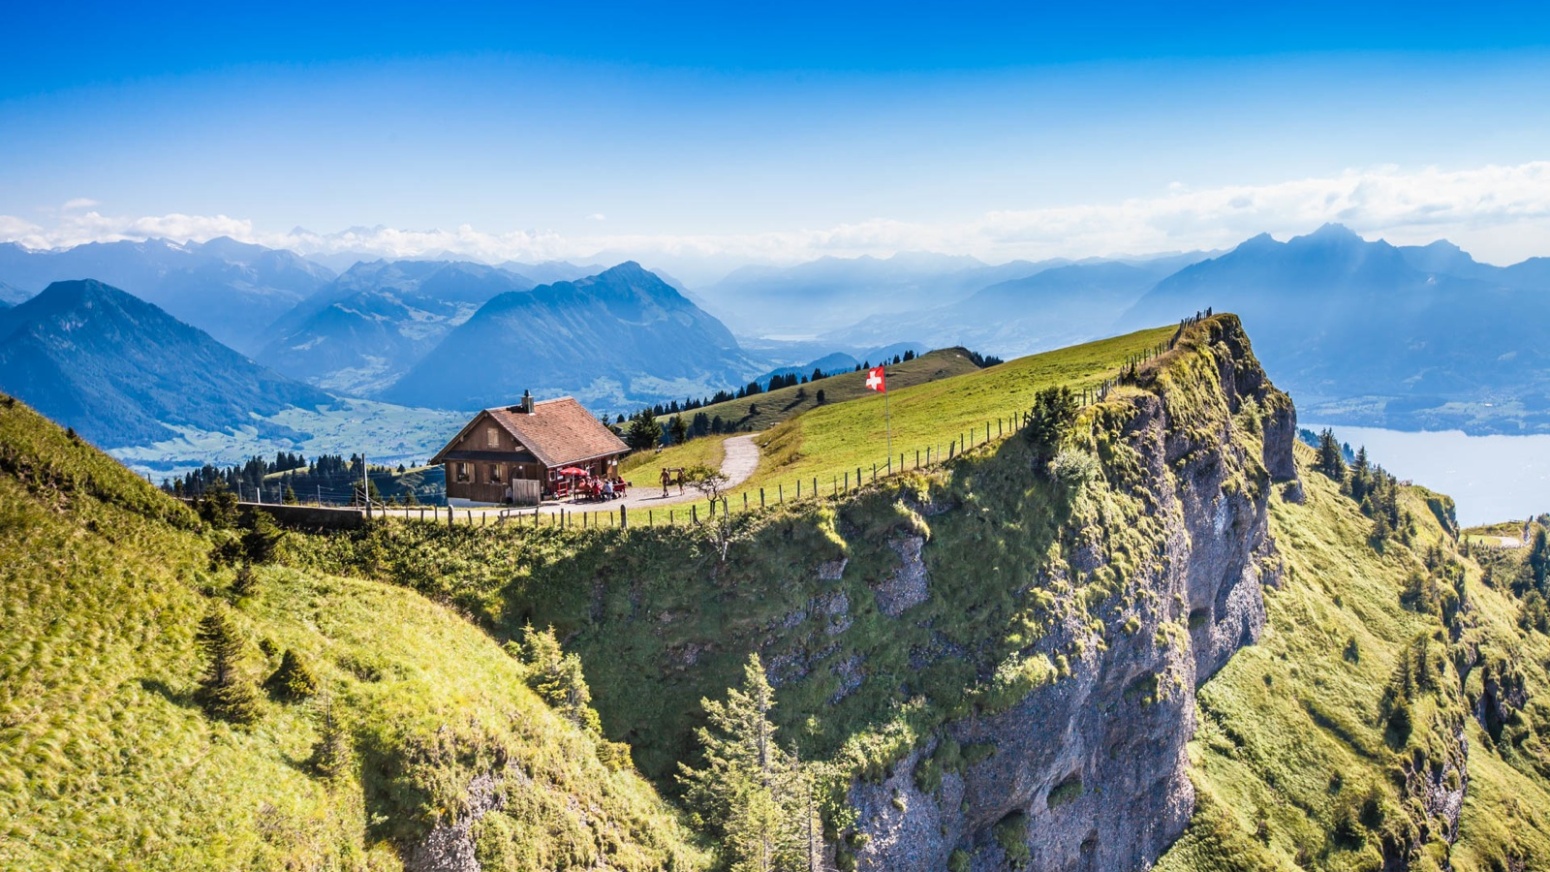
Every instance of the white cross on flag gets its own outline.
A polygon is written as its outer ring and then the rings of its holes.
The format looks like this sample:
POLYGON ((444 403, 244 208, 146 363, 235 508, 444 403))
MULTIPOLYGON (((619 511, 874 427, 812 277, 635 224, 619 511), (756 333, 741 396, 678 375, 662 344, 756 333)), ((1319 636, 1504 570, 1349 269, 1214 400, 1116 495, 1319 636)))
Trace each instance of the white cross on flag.
POLYGON ((884 372, 884 367, 880 366, 869 369, 865 384, 868 389, 880 392, 886 392, 884 372))

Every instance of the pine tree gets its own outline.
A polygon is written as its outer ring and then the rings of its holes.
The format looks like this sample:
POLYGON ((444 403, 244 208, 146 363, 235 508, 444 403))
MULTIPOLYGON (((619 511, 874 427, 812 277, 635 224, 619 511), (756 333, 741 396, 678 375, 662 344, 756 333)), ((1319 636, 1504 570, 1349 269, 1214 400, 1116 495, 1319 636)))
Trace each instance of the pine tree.
POLYGON ((227 611, 218 603, 213 605, 203 620, 196 637, 209 661, 197 697, 210 717, 241 724, 255 722, 260 714, 260 702, 258 692, 251 679, 242 674, 239 667, 243 646, 241 638, 227 611))
POLYGON ((1340 445, 1336 439, 1331 429, 1327 428, 1319 434, 1319 443, 1317 451, 1316 469, 1336 482, 1343 482, 1345 475, 1345 466, 1340 445))
POLYGON ((287 483, 284 488, 282 502, 287 505, 295 505, 299 502, 297 496, 291 485, 287 483))
POLYGON ((702 700, 709 726, 696 731, 705 759, 705 768, 696 769, 680 764, 679 782, 685 787, 685 798, 699 819, 718 835, 728 868, 753 872, 807 869, 809 857, 808 828, 813 824, 810 786, 794 756, 778 746, 770 713, 776 703, 757 654, 752 654, 745 666, 742 686, 728 690, 727 701, 702 700))
POLYGON ((1050 387, 1037 392, 1031 411, 1026 415, 1024 435, 1034 452, 1036 465, 1042 467, 1054 458, 1066 433, 1075 419, 1079 407, 1074 393, 1067 387, 1050 387))
POLYGON ((591 707, 591 694, 583 673, 581 661, 577 655, 564 653, 552 628, 536 631, 529 625, 522 630, 522 637, 515 652, 529 668, 527 683, 543 699, 563 716, 580 727, 594 733, 601 734, 601 726, 597 714, 591 707))
POLYGON ((239 599, 250 595, 257 589, 257 576, 250 564, 244 563, 238 567, 230 589, 232 596, 239 599))
POLYGON ((265 564, 271 561, 276 548, 284 533, 276 524, 267 512, 260 510, 252 510, 250 514, 251 527, 243 533, 241 540, 242 549, 248 561, 254 564, 265 564))
POLYGON ((645 409, 631 421, 624 440, 634 451, 645 451, 655 449, 662 438, 662 427, 650 409, 645 409))
POLYGON ((1535 587, 1542 593, 1547 593, 1547 578, 1550 578, 1550 539, 1547 535, 1545 528, 1541 526, 1535 530, 1525 562, 1528 568, 1535 587))
POLYGON ((217 479, 204 489, 202 498, 197 501, 196 508, 202 519, 214 527, 220 529, 228 529, 236 525, 237 518, 238 498, 227 486, 225 481, 217 479))
POLYGON ((353 756, 349 735, 339 719, 331 695, 321 700, 320 707, 319 739, 313 746, 308 764, 311 769, 325 778, 336 779, 344 775, 349 769, 353 761, 353 756))
POLYGON ((265 687, 276 696, 284 700, 297 701, 309 698, 316 694, 318 687, 317 679, 310 669, 293 650, 287 650, 283 656, 281 664, 265 683, 265 687))
POLYGON ((682 415, 675 415, 670 421, 668 429, 673 444, 681 444, 687 441, 689 428, 682 415))

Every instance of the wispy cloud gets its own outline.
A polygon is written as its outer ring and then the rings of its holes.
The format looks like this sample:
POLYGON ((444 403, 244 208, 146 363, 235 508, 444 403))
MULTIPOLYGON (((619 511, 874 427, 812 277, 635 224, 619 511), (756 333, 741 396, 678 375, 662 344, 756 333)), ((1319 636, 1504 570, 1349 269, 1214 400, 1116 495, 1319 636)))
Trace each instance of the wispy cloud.
POLYGON ((1192 189, 1177 184, 1154 196, 1099 203, 996 211, 958 223, 907 222, 883 218, 816 229, 774 230, 759 233, 666 235, 647 233, 565 235, 549 230, 486 231, 465 224, 453 229, 409 230, 377 226, 322 234, 301 229, 278 233, 256 229, 250 221, 219 215, 107 216, 94 209, 62 209, 51 227, 0 214, 0 239, 39 249, 65 247, 93 241, 141 240, 156 237, 195 242, 225 236, 304 253, 360 252, 393 257, 411 257, 447 251, 486 261, 588 258, 601 251, 628 253, 637 257, 712 258, 781 263, 823 256, 885 255, 910 249, 969 254, 993 261, 1020 257, 1083 256, 1226 247, 1262 231, 1282 236, 1305 232, 1325 222, 1340 222, 1365 235, 1408 244, 1448 237, 1485 259, 1503 263, 1550 252, 1550 160, 1507 166, 1490 165, 1466 170, 1375 168, 1277 183, 1192 189))
POLYGON ((75 198, 65 202, 61 207, 61 210, 67 212, 93 208, 101 204, 97 201, 89 198, 75 198))

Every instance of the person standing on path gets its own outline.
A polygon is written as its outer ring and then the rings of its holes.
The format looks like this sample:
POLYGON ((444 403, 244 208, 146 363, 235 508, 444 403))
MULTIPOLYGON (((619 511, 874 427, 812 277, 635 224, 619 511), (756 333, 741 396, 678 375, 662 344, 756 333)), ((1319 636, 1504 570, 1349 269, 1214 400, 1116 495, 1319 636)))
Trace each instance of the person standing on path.
POLYGON ((665 499, 669 494, 670 473, 667 468, 664 466, 661 470, 662 495, 665 499))

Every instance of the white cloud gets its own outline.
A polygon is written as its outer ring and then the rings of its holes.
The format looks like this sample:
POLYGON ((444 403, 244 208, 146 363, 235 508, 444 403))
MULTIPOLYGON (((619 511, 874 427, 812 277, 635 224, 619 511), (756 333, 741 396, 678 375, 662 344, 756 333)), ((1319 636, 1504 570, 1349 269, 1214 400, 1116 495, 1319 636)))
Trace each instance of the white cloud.
POLYGON ((89 242, 164 237, 183 242, 225 236, 305 253, 366 252, 395 258, 450 252, 492 262, 506 260, 585 259, 600 251, 625 252, 637 257, 707 258, 789 263, 821 256, 885 255, 905 249, 973 254, 989 261, 1056 256, 1084 256, 1227 247, 1262 231, 1281 237, 1306 232, 1328 221, 1342 222, 1363 235, 1410 245, 1447 237, 1487 261, 1506 263, 1550 251, 1550 161, 1462 170, 1375 168, 1264 185, 1226 186, 1196 190, 1175 183, 1156 195, 1109 202, 987 212, 974 220, 955 223, 919 223, 882 218, 824 228, 737 234, 593 234, 569 236, 546 230, 482 231, 465 224, 451 230, 406 230, 378 226, 323 234, 300 229, 284 233, 260 231, 249 221, 223 216, 172 215, 126 218, 65 209, 51 228, 10 216, 0 216, 0 238, 35 248, 57 248, 89 242))
POLYGON ((67 212, 92 208, 101 204, 97 201, 89 198, 75 198, 65 202, 61 207, 61 211, 67 212))

